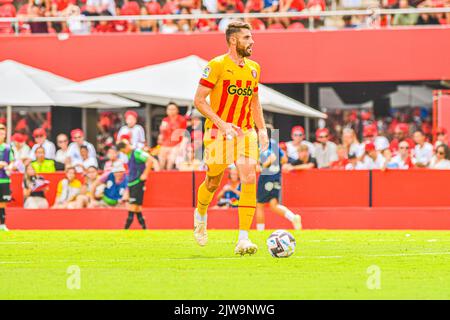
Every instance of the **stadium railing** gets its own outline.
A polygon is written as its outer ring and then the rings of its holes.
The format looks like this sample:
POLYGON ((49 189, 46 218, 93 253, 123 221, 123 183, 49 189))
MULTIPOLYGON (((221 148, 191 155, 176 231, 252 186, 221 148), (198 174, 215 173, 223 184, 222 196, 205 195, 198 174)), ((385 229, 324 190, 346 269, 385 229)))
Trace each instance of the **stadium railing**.
MULTIPOLYGON (((31 18, 27 17, 0 18, 0 23, 12 23, 14 27, 16 34, 19 34, 19 24, 33 22, 66 22, 71 19, 81 22, 114 21, 122 21, 124 20, 132 22, 143 20, 147 21, 176 20, 218 19, 229 18, 237 19, 256 18, 260 19, 275 18, 289 18, 308 19, 308 30, 315 30, 314 21, 317 18, 352 16, 368 17, 370 18, 366 25, 367 28, 371 28, 378 27, 375 22, 379 17, 386 16, 391 16, 401 14, 427 14, 450 13, 450 7, 442 8, 419 8, 397 9, 392 9, 370 8, 362 10, 340 10, 316 12, 287 12, 265 13, 235 13, 229 14, 225 13, 211 14, 182 14, 160 15, 131 15, 109 16, 89 16, 55 17, 35 17, 31 18)), ((391 19, 387 19, 387 27, 392 27, 389 23, 391 19)))

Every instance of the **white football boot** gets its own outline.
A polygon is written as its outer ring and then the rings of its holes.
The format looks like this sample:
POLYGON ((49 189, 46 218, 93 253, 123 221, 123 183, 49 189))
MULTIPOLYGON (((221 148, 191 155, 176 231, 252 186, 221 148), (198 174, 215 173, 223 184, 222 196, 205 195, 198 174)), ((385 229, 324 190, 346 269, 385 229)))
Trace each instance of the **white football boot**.
POLYGON ((242 256, 246 254, 251 255, 255 254, 259 248, 248 239, 242 239, 240 240, 239 240, 234 250, 235 254, 239 254, 242 256))
POLYGON ((206 245, 208 240, 207 229, 207 221, 201 221, 197 219, 197 209, 195 209, 194 214, 194 237, 196 241, 200 246, 204 246, 206 245))
POLYGON ((1 224, 0 227, 0 231, 9 231, 9 230, 5 224, 1 224))
POLYGON ((293 226, 295 230, 300 230, 302 229, 301 216, 297 214, 296 214, 292 222, 293 226))

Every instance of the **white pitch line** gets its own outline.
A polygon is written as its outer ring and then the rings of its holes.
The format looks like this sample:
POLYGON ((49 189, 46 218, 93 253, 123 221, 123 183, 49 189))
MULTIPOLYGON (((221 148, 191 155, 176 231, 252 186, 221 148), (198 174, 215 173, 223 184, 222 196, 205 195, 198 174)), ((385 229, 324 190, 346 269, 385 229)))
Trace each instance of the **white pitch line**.
POLYGON ((433 255, 450 255, 450 252, 424 252, 420 253, 420 252, 418 253, 410 253, 392 254, 382 254, 364 255, 367 257, 393 257, 412 256, 433 255))

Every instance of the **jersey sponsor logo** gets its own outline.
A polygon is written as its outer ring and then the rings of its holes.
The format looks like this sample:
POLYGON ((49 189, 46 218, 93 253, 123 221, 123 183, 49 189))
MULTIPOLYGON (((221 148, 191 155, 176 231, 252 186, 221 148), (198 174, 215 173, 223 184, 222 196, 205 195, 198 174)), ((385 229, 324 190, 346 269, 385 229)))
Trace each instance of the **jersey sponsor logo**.
POLYGON ((208 78, 209 74, 210 74, 211 68, 208 66, 206 66, 203 71, 202 76, 202 78, 208 78))
POLYGON ((226 70, 226 71, 232 74, 233 75, 234 75, 234 71, 229 69, 226 70))
POLYGON ((245 88, 241 88, 235 85, 230 85, 227 90, 229 95, 247 96, 252 96, 253 92, 253 90, 249 87, 245 88))

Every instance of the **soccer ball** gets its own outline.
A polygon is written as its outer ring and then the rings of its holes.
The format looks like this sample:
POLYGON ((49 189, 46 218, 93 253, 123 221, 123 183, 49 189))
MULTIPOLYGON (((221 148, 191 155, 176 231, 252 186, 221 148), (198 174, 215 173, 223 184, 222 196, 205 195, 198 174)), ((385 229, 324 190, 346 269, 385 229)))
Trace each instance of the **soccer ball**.
POLYGON ((267 245, 269 253, 275 258, 286 258, 292 255, 295 251, 296 242, 294 237, 286 230, 276 230, 271 234, 267 240, 267 245))

